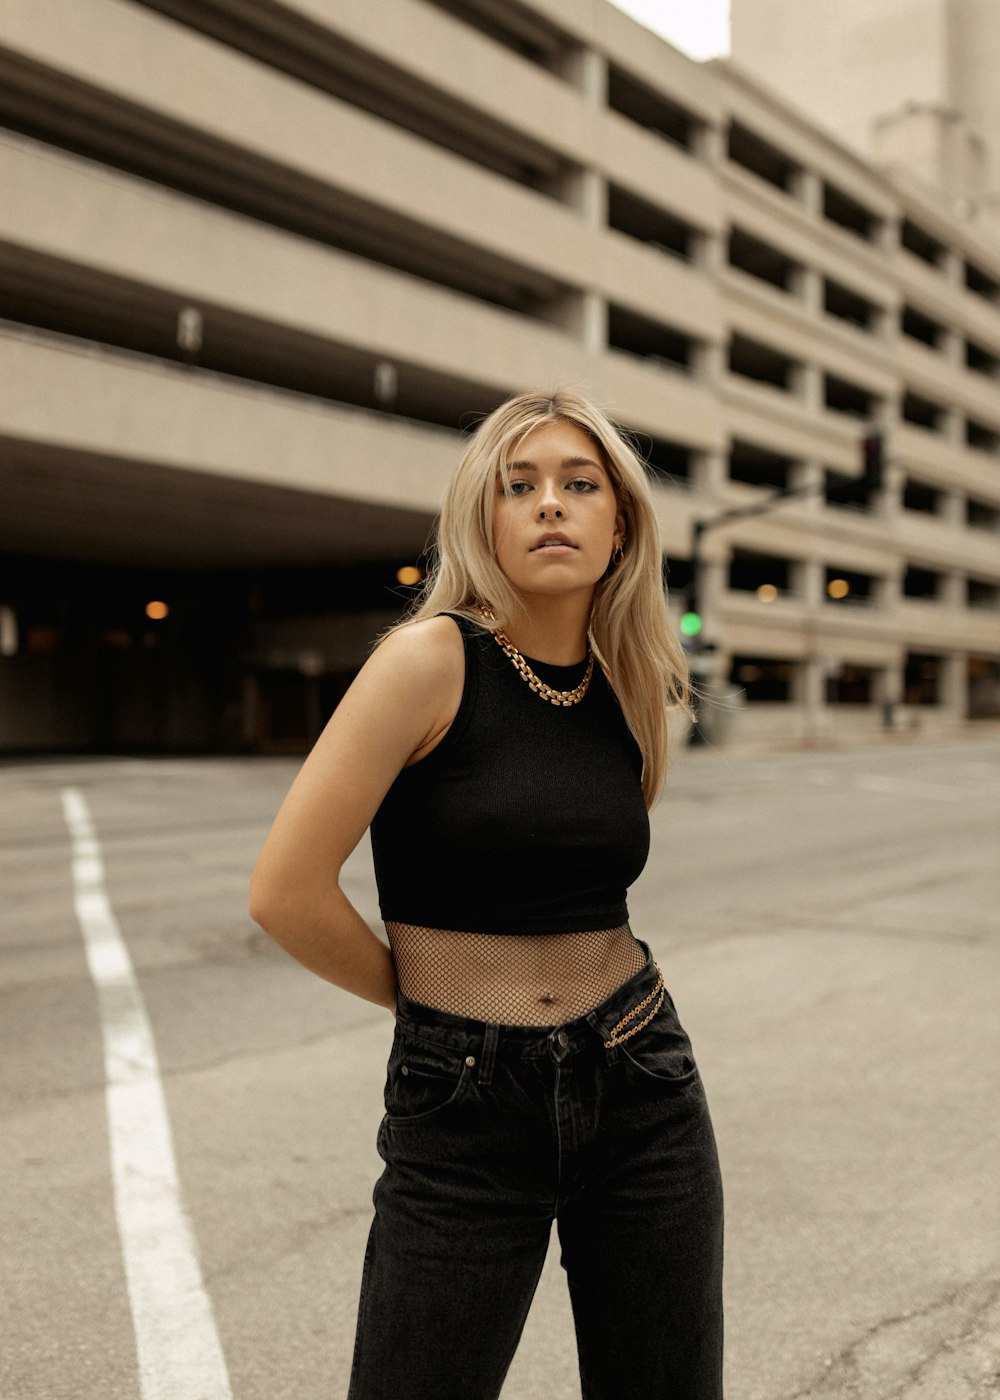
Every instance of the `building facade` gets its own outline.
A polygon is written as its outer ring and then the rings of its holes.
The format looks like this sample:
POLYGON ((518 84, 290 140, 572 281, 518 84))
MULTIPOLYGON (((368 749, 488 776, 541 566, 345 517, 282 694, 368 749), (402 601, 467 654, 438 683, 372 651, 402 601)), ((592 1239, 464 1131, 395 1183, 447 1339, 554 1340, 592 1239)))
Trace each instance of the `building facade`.
POLYGON ((690 579, 695 522, 774 503, 703 529, 697 594, 713 681, 741 692, 737 729, 744 737, 806 742, 903 725, 941 733, 1000 712, 1000 248, 914 183, 884 173, 730 63, 695 64, 603 0, 47 0, 4 0, 0 31, 0 749, 296 751, 313 741, 377 630, 402 610, 435 513, 467 428, 513 391, 569 385, 595 397, 634 435, 654 478, 672 610, 679 616, 690 579), (880 491, 859 491, 862 437, 875 425, 886 435, 888 468, 880 491))
POLYGON ((936 191, 959 218, 979 222, 988 238, 1000 238, 1000 91, 995 80, 1000 62, 1000 9, 990 0, 843 0, 836 6, 804 5, 795 0, 732 0, 732 50, 739 64, 756 73, 861 154, 936 191))

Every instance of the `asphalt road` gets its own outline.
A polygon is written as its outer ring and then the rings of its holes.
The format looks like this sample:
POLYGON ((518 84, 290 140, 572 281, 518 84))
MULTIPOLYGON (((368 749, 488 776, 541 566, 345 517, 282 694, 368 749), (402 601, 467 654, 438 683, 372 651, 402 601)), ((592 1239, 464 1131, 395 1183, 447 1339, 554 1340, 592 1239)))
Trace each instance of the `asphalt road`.
MULTIPOLYGON (((712 1109, 726 1184, 727 1400, 977 1400, 1000 1395, 1000 735, 829 752, 736 754, 692 749, 676 753, 667 794, 654 817, 653 856, 630 901, 634 929, 653 946, 696 1050, 712 1109)), ((108 902, 132 963, 159 1061, 178 1174, 177 1188, 235 1400, 335 1400, 345 1394, 372 1187, 381 1165, 374 1148, 392 1016, 310 976, 269 941, 246 915, 247 878, 298 760, 11 761, 0 766, 0 875, 4 912, 0 950, 0 1247, 3 1251, 0 1369, 1 1400, 129 1400, 140 1395, 136 1335, 115 1204, 101 1024, 115 997, 94 982, 73 882, 87 845, 71 815, 89 814, 108 902)), ((504 1400, 569 1400, 580 1395, 569 1303, 553 1248, 503 1394, 504 1400)), ((366 842, 348 868, 347 891, 375 927, 378 916, 366 842)), ((160 1376, 154 1400, 224 1400, 212 1384, 160 1376)))

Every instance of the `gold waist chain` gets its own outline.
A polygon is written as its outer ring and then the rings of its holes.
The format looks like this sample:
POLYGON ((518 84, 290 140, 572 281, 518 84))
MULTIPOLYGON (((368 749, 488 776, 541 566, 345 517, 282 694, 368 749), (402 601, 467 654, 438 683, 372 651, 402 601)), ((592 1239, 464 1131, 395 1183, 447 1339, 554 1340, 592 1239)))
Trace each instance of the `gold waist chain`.
POLYGON ((658 964, 654 962, 658 975, 656 984, 650 993, 624 1016, 612 1030, 610 1038, 603 1043, 608 1048, 621 1043, 637 1033, 649 1022, 659 1009, 664 999, 665 989, 661 971, 658 964), (622 1034, 620 1034, 628 1022, 642 1011, 654 997, 658 997, 651 1011, 640 1021, 622 1034))

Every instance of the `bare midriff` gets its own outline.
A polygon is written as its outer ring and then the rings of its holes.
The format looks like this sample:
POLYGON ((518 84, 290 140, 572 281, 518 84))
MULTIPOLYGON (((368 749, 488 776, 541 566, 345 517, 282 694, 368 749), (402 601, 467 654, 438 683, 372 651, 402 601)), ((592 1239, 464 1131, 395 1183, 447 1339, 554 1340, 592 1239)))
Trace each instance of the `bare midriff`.
POLYGON ((627 924, 607 930, 537 935, 496 935, 422 927, 387 920, 386 927, 400 989, 407 998, 441 1010, 489 1022, 520 1025, 559 1025, 592 1010, 643 966, 647 957, 627 924))

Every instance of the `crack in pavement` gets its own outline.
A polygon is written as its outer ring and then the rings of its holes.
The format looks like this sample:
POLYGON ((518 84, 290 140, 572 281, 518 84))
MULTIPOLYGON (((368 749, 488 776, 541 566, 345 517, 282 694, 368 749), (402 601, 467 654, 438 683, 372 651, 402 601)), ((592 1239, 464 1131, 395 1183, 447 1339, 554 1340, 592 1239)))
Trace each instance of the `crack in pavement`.
POLYGON ((207 1271, 203 1270, 203 1278, 207 1287, 232 1277, 246 1274, 257 1275, 306 1249, 315 1243, 317 1235, 335 1228, 344 1221, 359 1218, 369 1219, 373 1213, 373 1207, 369 1201, 362 1205, 343 1205, 321 1216, 298 1221, 288 1228, 287 1237, 269 1251, 259 1250, 207 1271))
POLYGON ((1000 1278, 980 1278, 952 1289, 921 1307, 881 1319, 826 1363, 826 1373, 785 1396, 785 1400, 867 1400, 875 1395, 881 1400, 916 1400, 917 1394, 934 1396, 936 1400, 987 1400, 1000 1394, 1000 1336, 987 1314, 1000 1302, 1000 1278), (989 1374, 961 1379, 954 1364, 955 1378, 962 1389, 924 1391, 920 1384, 940 1359, 947 1357, 975 1361, 974 1347, 985 1340, 993 1352, 986 1358, 989 1374))
MULTIPOLYGON (((165 1082, 209 1072, 235 1062, 271 1056, 332 1041, 356 1032, 365 1032, 381 1021, 381 1013, 313 1032, 298 1038, 262 1046, 245 1046, 205 1060, 183 1065, 160 1066, 160 1077, 165 1082)), ((5 1117, 11 1120, 27 1116, 52 1104, 101 1096, 107 1087, 103 1075, 87 1083, 62 1087, 40 1087, 32 1090, 24 1099, 7 1103, 5 1117)), ((391 1030, 386 1039, 386 1055, 391 1041, 391 1030)))

